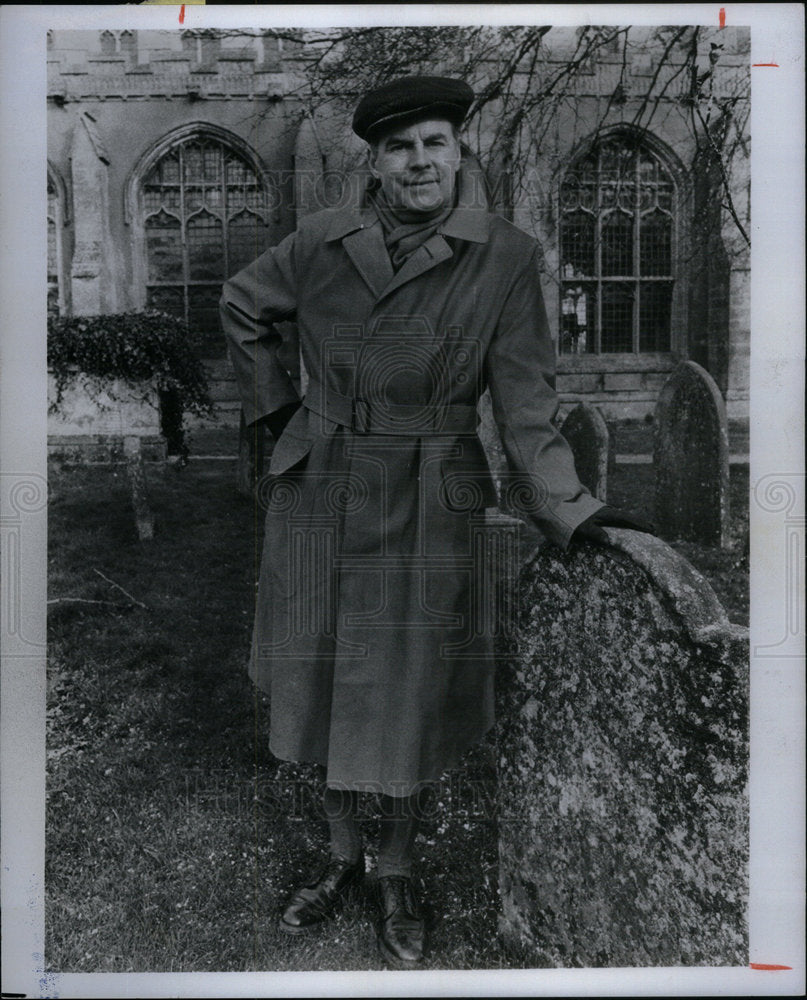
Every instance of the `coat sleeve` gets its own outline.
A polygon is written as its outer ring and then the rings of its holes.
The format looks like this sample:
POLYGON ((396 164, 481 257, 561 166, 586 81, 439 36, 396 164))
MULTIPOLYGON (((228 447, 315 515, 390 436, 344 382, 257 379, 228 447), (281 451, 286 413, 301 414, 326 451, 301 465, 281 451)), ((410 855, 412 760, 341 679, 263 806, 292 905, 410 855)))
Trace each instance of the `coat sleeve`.
POLYGON ((576 526, 603 506, 578 480, 571 451, 566 441, 552 423, 558 408, 558 400, 554 389, 555 369, 555 350, 550 334, 540 285, 536 248, 522 272, 516 278, 506 300, 486 357, 486 376, 491 395, 493 415, 499 431, 511 474, 509 492, 515 506, 529 513, 553 542, 565 548, 576 526))
POLYGON ((248 425, 290 403, 300 401, 291 377, 278 356, 283 339, 274 326, 276 322, 294 319, 296 312, 297 283, 295 273, 295 234, 291 234, 275 247, 270 249, 224 284, 220 307, 221 324, 226 337, 246 421, 248 425))

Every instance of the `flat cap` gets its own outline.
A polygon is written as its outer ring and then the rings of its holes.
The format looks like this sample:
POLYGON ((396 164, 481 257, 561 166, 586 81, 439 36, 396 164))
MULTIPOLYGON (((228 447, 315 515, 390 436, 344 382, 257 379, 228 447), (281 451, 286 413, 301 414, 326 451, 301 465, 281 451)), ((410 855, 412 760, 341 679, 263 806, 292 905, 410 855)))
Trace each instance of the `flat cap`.
POLYGON ((367 140, 385 130, 405 124, 407 120, 426 117, 437 117, 444 118, 456 125, 461 124, 474 98, 472 87, 462 81, 446 77, 426 76, 409 76, 394 80, 367 93, 361 100, 355 110, 352 125, 354 132, 363 139, 367 140))

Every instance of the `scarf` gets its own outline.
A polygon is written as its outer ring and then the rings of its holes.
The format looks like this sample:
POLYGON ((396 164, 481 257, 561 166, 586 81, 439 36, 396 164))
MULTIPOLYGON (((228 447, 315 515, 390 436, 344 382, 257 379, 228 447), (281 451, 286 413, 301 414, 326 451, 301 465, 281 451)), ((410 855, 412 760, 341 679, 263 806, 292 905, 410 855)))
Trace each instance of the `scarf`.
POLYGON ((394 270, 398 271, 408 258, 439 229, 452 213, 455 206, 453 202, 444 207, 439 207, 430 212, 418 212, 402 209, 392 209, 379 187, 371 192, 370 199, 381 222, 384 232, 384 239, 394 270))

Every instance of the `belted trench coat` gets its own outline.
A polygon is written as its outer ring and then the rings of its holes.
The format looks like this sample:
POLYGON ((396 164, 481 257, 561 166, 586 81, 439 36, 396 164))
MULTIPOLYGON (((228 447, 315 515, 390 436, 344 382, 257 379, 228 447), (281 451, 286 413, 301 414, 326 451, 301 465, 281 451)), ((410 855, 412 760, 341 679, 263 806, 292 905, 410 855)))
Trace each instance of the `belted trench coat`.
POLYGON ((378 219, 368 203, 319 212, 304 219, 295 232, 224 284, 221 315, 248 424, 299 398, 291 378, 277 357, 281 339, 273 324, 294 319, 309 383, 303 403, 276 443, 261 491, 267 511, 250 666, 251 678, 270 695, 270 749, 281 759, 321 763, 332 786, 404 795, 450 768, 493 724, 493 647, 484 508, 496 506, 496 494, 476 432, 476 404, 489 386, 493 412, 519 493, 530 493, 529 512, 548 536, 564 547, 575 527, 602 505, 578 481, 569 447, 550 422, 556 411, 554 354, 539 283, 537 244, 527 234, 472 202, 465 177, 454 213, 397 271, 393 272, 378 219))

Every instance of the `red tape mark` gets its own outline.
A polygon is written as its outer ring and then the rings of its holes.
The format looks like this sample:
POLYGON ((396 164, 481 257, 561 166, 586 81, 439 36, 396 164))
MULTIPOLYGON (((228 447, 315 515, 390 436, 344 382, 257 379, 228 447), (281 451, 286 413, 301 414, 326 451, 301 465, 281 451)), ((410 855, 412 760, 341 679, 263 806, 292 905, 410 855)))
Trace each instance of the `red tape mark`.
POLYGON ((750 969, 758 971, 792 971, 792 967, 784 965, 757 963, 750 963, 750 969))
POLYGON ((719 27, 724 29, 726 21, 726 17, 725 8, 721 7, 719 11, 719 27))
POLYGON ((778 68, 779 64, 773 62, 768 63, 762 63, 752 64, 752 67, 773 67, 778 68))
POLYGON ((184 23, 185 9, 185 5, 183 4, 182 3, 179 15, 179 23, 182 24, 184 23))

